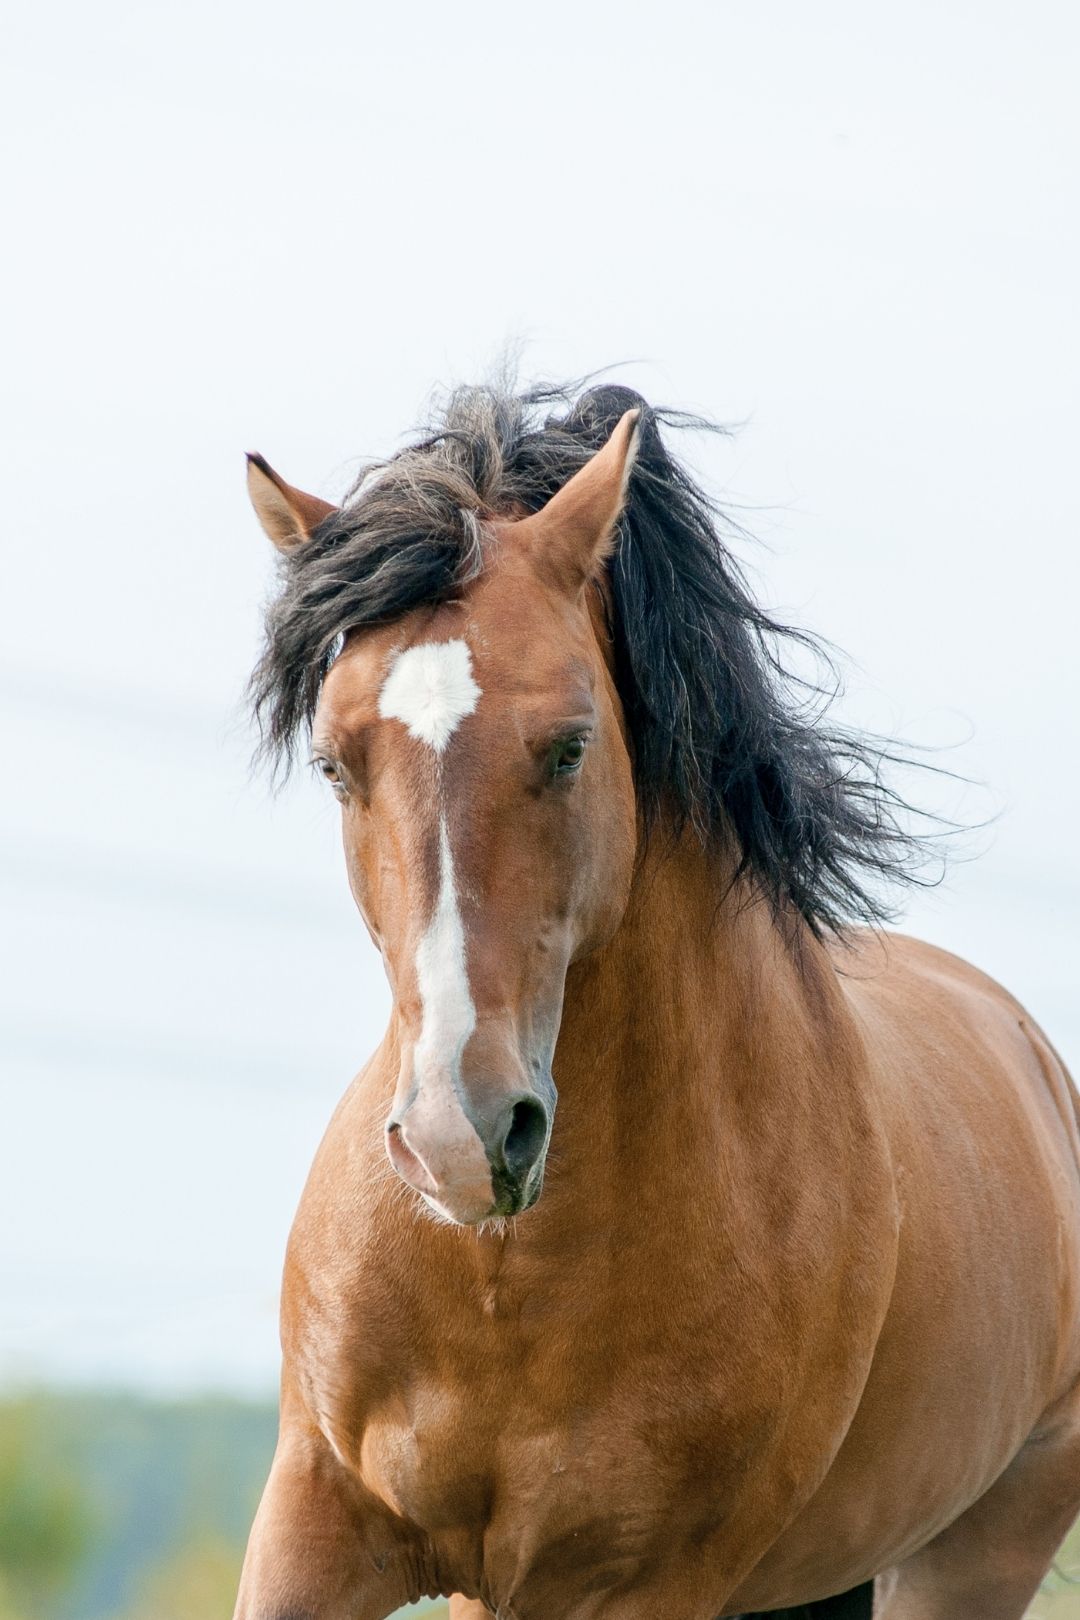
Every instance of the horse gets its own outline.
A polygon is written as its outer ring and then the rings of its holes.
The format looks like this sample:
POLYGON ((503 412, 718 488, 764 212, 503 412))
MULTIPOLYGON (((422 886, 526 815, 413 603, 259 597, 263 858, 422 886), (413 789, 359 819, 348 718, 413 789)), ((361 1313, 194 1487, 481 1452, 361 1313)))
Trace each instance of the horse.
POLYGON ((1043 1033, 1011 995, 964 960, 892 931, 888 882, 927 881, 922 848, 874 740, 836 725, 787 676, 791 634, 749 592, 722 515, 669 445, 682 419, 625 388, 597 383, 527 390, 500 383, 456 390, 428 429, 364 475, 340 509, 291 486, 257 455, 247 475, 255 511, 283 561, 252 690, 264 750, 286 770, 302 742, 340 805, 347 877, 394 994, 386 1035, 339 1105, 316 1157, 287 1246, 281 1312, 280 1436, 243 1565, 235 1620, 377 1620, 426 1595, 449 1597, 451 1620, 705 1620, 767 1613, 835 1620, 1017 1620, 1080 1507, 1080 1141, 1072 1083, 1043 1033))

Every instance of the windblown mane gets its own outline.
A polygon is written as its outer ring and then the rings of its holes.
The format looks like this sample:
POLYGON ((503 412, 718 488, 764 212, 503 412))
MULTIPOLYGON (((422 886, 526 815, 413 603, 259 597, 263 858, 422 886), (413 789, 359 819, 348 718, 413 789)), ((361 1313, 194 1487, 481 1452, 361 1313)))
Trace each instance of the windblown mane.
POLYGON ((643 433, 610 571, 618 684, 632 740, 636 788, 647 825, 692 826, 705 841, 730 829, 738 840, 743 864, 776 908, 792 902, 817 934, 857 921, 879 924, 893 915, 882 886, 920 882, 924 842, 906 827, 907 804, 880 776, 891 755, 877 739, 822 723, 825 689, 791 677, 782 655, 791 645, 818 648, 812 637, 778 623, 755 603, 723 538, 726 518, 667 449, 660 428, 710 428, 706 421, 650 406, 629 388, 606 385, 584 389, 539 387, 519 393, 496 386, 457 389, 438 420, 419 440, 387 461, 368 467, 345 505, 321 524, 308 543, 284 559, 282 588, 267 612, 265 648, 250 685, 264 753, 286 770, 313 717, 321 685, 343 632, 394 620, 416 606, 452 596, 482 568, 481 527, 485 518, 516 507, 536 511, 604 444, 624 410, 639 407, 643 433))

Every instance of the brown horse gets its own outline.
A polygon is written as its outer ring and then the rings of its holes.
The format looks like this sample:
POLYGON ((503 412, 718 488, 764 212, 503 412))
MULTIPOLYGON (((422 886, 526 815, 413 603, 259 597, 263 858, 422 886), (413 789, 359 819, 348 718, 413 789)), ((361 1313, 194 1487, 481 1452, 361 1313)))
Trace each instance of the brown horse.
POLYGON ((662 416, 624 389, 594 388, 579 397, 463 391, 433 434, 372 472, 340 511, 293 489, 254 456, 249 478, 256 511, 286 560, 254 691, 268 745, 286 753, 309 722, 315 760, 341 804, 349 881, 394 990, 390 1028, 336 1112, 303 1196, 285 1263, 280 1440, 242 1573, 238 1620, 376 1620, 424 1594, 450 1594, 453 1620, 708 1620, 753 1611, 916 1620, 1017 1620, 1080 1505, 1080 1153, 1075 1099, 1059 1059, 1020 1005, 979 971, 935 948, 851 922, 881 921, 879 878, 911 874, 907 839, 869 741, 826 728, 780 673, 783 636, 746 594, 712 509, 661 440, 662 416))

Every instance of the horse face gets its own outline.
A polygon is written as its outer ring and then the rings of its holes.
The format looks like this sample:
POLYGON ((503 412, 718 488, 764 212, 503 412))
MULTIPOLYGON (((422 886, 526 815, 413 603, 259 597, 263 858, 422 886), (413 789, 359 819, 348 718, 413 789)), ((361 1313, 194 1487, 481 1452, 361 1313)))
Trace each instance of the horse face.
POLYGON ((624 422, 608 444, 538 515, 491 525, 484 571, 458 600, 417 610, 394 625, 351 635, 325 681, 313 733, 315 756, 341 802, 351 888, 386 965, 396 1007, 392 1027, 400 1053, 396 1093, 386 1126, 386 1147, 395 1170, 436 1212, 460 1224, 526 1210, 540 1194, 556 1099, 552 1065, 568 965, 611 937, 625 909, 636 849, 636 807, 620 707, 604 652, 593 580, 619 517, 632 449, 632 422, 624 422))

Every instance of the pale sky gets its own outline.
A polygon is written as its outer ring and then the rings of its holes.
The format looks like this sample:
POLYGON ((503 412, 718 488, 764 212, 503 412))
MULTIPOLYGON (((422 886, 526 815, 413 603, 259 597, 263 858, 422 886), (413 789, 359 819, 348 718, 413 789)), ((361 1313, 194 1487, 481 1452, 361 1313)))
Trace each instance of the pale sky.
POLYGON ((271 552, 245 502, 242 451, 258 447, 292 481, 332 498, 348 486, 357 456, 393 450, 434 384, 477 377, 508 341, 524 341, 524 375, 573 375, 617 361, 650 398, 745 424, 735 442, 688 446, 697 468, 767 544, 744 554, 768 603, 835 641, 852 659, 844 713, 956 751, 955 766, 987 785, 961 808, 1001 817, 943 889, 911 905, 904 926, 969 956, 1016 991, 1080 1067, 1077 691, 1080 58, 1076 9, 1063 3, 745 4, 294 6, 199 0, 180 8, 102 2, 24 6, 7 31, 0 106, 8 164, 3 314, 6 556, 0 688, 6 786, 0 802, 5 964, 0 981, 0 1048, 6 1128, 0 1141, 0 1377, 272 1390, 277 1374, 275 1300, 286 1232, 313 1151, 336 1099, 378 1038, 388 1005, 380 966, 346 893, 333 801, 306 779, 275 803, 247 767, 250 742, 241 700, 272 578, 271 552))

